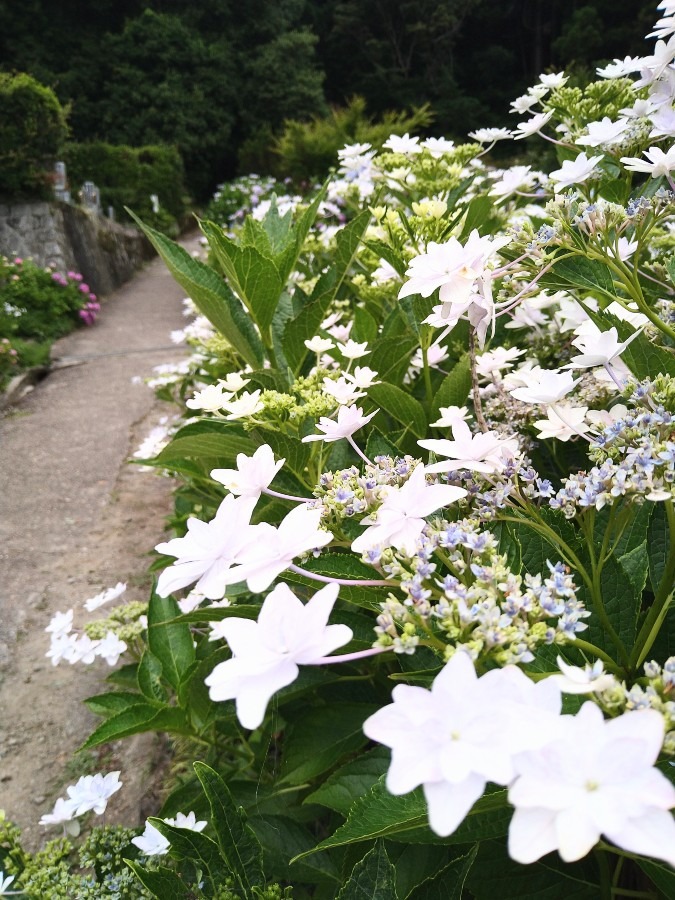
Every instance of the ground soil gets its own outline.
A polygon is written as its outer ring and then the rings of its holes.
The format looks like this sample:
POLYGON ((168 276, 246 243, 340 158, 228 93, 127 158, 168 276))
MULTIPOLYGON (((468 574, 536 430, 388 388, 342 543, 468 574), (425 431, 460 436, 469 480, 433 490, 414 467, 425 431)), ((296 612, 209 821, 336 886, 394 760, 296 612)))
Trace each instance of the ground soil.
MULTIPOLYGON (((181 303, 184 293, 157 259, 105 302, 96 326, 79 330, 56 343, 52 356, 64 363, 0 418, 0 808, 23 829, 25 843, 33 850, 56 832, 38 826, 40 815, 51 810, 54 800, 84 772, 120 770, 124 787, 110 800, 106 821, 137 826, 156 802, 163 751, 161 740, 153 734, 107 746, 97 754, 73 756, 98 721, 81 701, 102 690, 109 669, 102 659, 90 666, 62 663, 55 668, 45 656, 50 640, 44 629, 55 612, 73 608, 76 625, 98 617, 83 610, 82 602, 121 580, 129 583, 124 599, 146 600, 150 577, 147 571, 153 546, 165 537, 164 522, 171 509, 172 482, 126 461, 161 417, 176 410, 156 401, 152 391, 133 377, 150 375, 155 365, 179 360, 185 351, 171 344, 169 332, 185 325, 181 303)), ((190 252, 198 249, 196 235, 182 241, 190 252)))

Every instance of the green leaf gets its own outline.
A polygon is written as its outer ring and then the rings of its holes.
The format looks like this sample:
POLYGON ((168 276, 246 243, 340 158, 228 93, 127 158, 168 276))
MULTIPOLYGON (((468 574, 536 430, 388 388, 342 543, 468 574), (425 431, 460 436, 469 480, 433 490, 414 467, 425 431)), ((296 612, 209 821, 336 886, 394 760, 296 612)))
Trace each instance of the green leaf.
POLYGON ((368 397, 378 406, 398 421, 405 425, 419 438, 425 437, 427 430, 427 421, 421 404, 405 391, 391 384, 382 383, 368 388, 368 397))
POLYGON ((159 865, 156 869, 150 870, 146 869, 137 862, 126 859, 124 861, 132 870, 147 890, 159 900, 184 900, 188 894, 188 887, 175 871, 159 865))
POLYGON ((283 347, 288 363, 294 372, 298 373, 309 352, 304 344, 304 340, 309 340, 317 334, 322 321, 342 284, 356 255, 359 245, 371 219, 370 212, 365 209, 336 235, 336 248, 329 271, 321 276, 308 303, 295 318, 289 321, 284 329, 283 347))
POLYGON ((362 727, 364 720, 378 708, 371 703, 332 703, 329 707, 312 707, 300 720, 295 722, 285 737, 282 765, 282 781, 291 784, 299 784, 315 777, 335 765, 345 754, 355 752, 367 743, 362 727))
POLYGON ((263 346, 255 330, 253 323, 238 299, 215 271, 192 257, 189 253, 162 234, 145 225, 134 214, 127 210, 146 235, 164 261, 175 280, 183 287, 199 309, 253 369, 261 368, 265 359, 263 346))
POLYGON ((467 881, 468 893, 477 900, 563 900, 598 900, 602 895, 597 876, 597 869, 592 857, 573 864, 562 862, 557 855, 550 854, 539 862, 527 866, 516 863, 510 859, 504 842, 486 841, 480 847, 475 863, 471 869, 467 881))
POLYGON ((152 702, 157 702, 164 703, 167 698, 166 692, 162 680, 162 674, 163 670, 161 661, 151 652, 148 647, 144 651, 140 661, 137 674, 139 687, 143 695, 152 702))
POLYGON ((245 896, 250 896, 252 886, 264 886, 264 878, 262 868, 262 852, 260 844, 252 829, 247 825, 244 811, 236 806, 222 778, 211 767, 199 762, 194 762, 194 769, 205 791, 212 813, 211 824, 215 831, 218 844, 222 855, 245 896))
POLYGON ((671 867, 666 864, 652 860, 637 858, 637 862, 641 869, 651 880, 658 889, 667 897, 675 897, 675 872, 671 867))
POLYGON ((397 900, 395 881, 395 869, 388 857, 382 841, 378 841, 376 845, 355 865, 349 878, 338 894, 336 900, 397 900))
POLYGON ((149 817, 148 821, 170 841, 170 856, 179 860, 189 860, 196 868, 201 869, 203 878, 208 880, 207 885, 209 892, 206 896, 213 896, 227 879, 230 873, 219 851, 217 843, 202 833, 170 825, 159 818, 149 817))
POLYGON ((555 263, 551 271, 541 278, 540 285, 557 289, 580 288, 589 291, 600 291, 610 299, 614 299, 616 295, 616 290, 613 283, 614 277, 610 269, 602 262, 590 260, 580 256, 565 258, 555 263))
POLYGON ((282 458, 286 460, 284 467, 287 467, 301 479, 305 477, 307 464, 311 455, 311 449, 307 443, 302 443, 301 439, 290 436, 278 430, 260 428, 256 428, 252 433, 259 444, 268 443, 277 459, 282 458))
POLYGON ((321 786, 307 797, 303 802, 318 804, 332 809, 346 817, 353 803, 366 794, 386 771, 389 765, 391 755, 388 749, 379 746, 341 767, 323 782, 321 786))
POLYGON ((383 382, 392 383, 401 383, 403 376, 409 367, 411 354, 419 345, 416 336, 408 333, 380 338, 374 345, 369 360, 368 365, 376 371, 383 382))
POLYGON ((88 709, 96 715, 107 718, 145 701, 145 698, 137 693, 122 691, 114 691, 87 698, 84 702, 88 709))
POLYGON ((164 677, 176 691, 179 688, 187 671, 195 660, 195 652, 192 634, 188 625, 180 622, 171 622, 181 613, 176 600, 172 597, 161 598, 153 590, 148 609, 148 645, 150 650, 161 662, 164 677))
POLYGON ((306 238, 316 218, 319 208, 325 197, 327 190, 328 182, 326 182, 317 194, 312 202, 302 214, 293 228, 291 234, 292 238, 288 242, 285 250, 275 257, 275 261, 278 267, 283 285, 286 283, 291 273, 295 268, 306 238))
POLYGON ((477 842, 468 854, 453 860, 432 878, 422 883, 407 896, 406 900, 461 900, 465 883, 475 861, 480 846, 477 842))
POLYGON ((400 253, 388 244, 378 240, 372 241, 365 241, 365 246, 379 257, 389 263, 399 276, 404 277, 407 269, 407 263, 400 253))
POLYGON ((648 531, 647 545, 649 558, 649 576, 652 592, 656 594, 666 567, 670 540, 675 540, 675 535, 669 535, 669 530, 665 506, 663 503, 656 503, 648 531))
POLYGON ((83 744, 81 749, 88 749, 102 744, 138 733, 150 731, 165 731, 169 733, 188 735, 192 734, 184 712, 176 707, 164 707, 160 708, 148 702, 139 702, 110 717, 100 724, 83 744))
POLYGON ((506 790, 498 790, 486 795, 477 802, 457 830, 450 837, 440 838, 428 828, 427 806, 421 788, 402 796, 393 796, 387 791, 383 776, 378 780, 370 791, 352 806, 346 822, 330 837, 320 842, 314 850, 321 850, 384 837, 396 840, 450 844, 474 843, 479 840, 500 837, 506 834, 512 811, 506 805, 506 790))
POLYGON ((666 265, 667 270, 671 281, 675 285, 675 255, 671 256, 666 265))
POLYGON ((187 457, 235 461, 238 453, 250 455, 256 448, 255 443, 231 423, 211 420, 204 420, 187 425, 180 429, 170 443, 158 454, 157 462, 169 464, 187 457))
POLYGON ((458 238, 460 242, 465 242, 472 230, 481 228, 489 218, 495 206, 494 199, 484 194, 480 194, 469 201, 461 232, 458 238))
POLYGON ((283 286, 280 274, 274 262, 265 256, 254 246, 239 246, 224 234, 222 228, 214 223, 206 221, 199 224, 232 286, 251 314, 253 318, 263 332, 267 331, 272 321, 283 286))
POLYGON ((433 415, 438 416, 441 407, 456 406, 464 406, 471 390, 470 358, 468 354, 464 354, 450 372, 444 379, 435 395, 432 406, 433 415))
POLYGON ((374 426, 371 425, 371 429, 367 441, 365 452, 369 459, 373 460, 376 456, 383 455, 387 455, 393 458, 399 456, 400 452, 396 445, 374 426))
MULTIPOLYGON (((316 839, 310 830, 287 816, 267 813, 250 817, 249 822, 263 848, 263 859, 265 875, 269 881, 280 880, 289 877, 288 860, 312 848, 316 839)), ((295 864, 290 874, 294 882, 308 882, 312 884, 321 884, 332 883, 333 888, 341 879, 339 871, 328 853, 317 853, 295 864)))

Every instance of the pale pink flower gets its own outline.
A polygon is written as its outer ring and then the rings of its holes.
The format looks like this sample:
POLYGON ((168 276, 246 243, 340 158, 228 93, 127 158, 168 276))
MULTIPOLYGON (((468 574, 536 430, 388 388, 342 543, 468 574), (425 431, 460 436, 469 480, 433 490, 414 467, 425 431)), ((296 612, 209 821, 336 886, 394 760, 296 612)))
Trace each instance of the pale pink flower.
POLYGON ((352 543, 351 548, 354 552, 363 553, 376 546, 388 547, 392 546, 410 556, 414 555, 417 541, 426 523, 424 518, 441 508, 449 505, 466 496, 468 492, 461 488, 439 484, 431 485, 426 482, 424 466, 418 465, 406 483, 399 488, 392 488, 388 491, 382 504, 377 510, 375 523, 371 524, 365 519, 361 524, 369 526, 364 533, 357 537, 352 543))
POLYGON ((232 616, 221 623, 220 631, 230 646, 232 658, 218 664, 206 679, 211 699, 217 702, 235 699, 238 719, 245 728, 254 729, 262 724, 267 706, 271 697, 298 677, 300 664, 313 664, 352 639, 352 630, 345 625, 327 625, 339 591, 339 586, 331 583, 315 593, 304 605, 286 584, 280 584, 265 598, 257 621, 232 616))
POLYGON ((516 808, 509 830, 509 854, 517 862, 528 864, 557 849, 565 862, 573 862, 585 856, 603 836, 626 852, 655 857, 675 866, 675 822, 668 810, 675 806, 675 787, 653 766, 661 750, 664 734, 664 720, 660 713, 652 709, 629 712, 607 721, 595 703, 586 702, 576 716, 561 718, 562 731, 558 737, 540 749, 528 752, 515 760, 518 777, 509 789, 509 800, 516 808))
POLYGON ((269 445, 265 444, 257 448, 253 455, 249 457, 242 453, 236 456, 237 469, 213 469, 210 474, 213 479, 223 484, 232 494, 257 500, 265 489, 269 487, 274 478, 285 462, 285 457, 275 461, 273 451, 269 445))
POLYGON ((358 407, 341 406, 338 410, 336 421, 328 417, 320 417, 319 421, 315 427, 324 434, 313 434, 302 438, 303 442, 321 441, 332 442, 345 438, 349 438, 372 419, 379 410, 365 416, 362 409, 358 407))
POLYGON ((489 474, 503 471, 508 461, 518 455, 518 442, 516 438, 503 439, 495 432, 480 433, 474 436, 466 423, 458 419, 452 424, 453 440, 441 439, 426 439, 417 442, 422 447, 448 459, 425 467, 427 472, 446 472, 461 469, 466 469, 489 474))

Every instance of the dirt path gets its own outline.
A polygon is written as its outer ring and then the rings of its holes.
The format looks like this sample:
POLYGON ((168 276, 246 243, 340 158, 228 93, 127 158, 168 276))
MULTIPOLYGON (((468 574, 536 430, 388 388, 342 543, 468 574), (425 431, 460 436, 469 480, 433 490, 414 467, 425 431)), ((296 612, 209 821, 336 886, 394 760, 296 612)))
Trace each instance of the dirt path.
MULTIPOLYGON (((74 607, 76 624, 97 617, 83 610, 82 602, 121 580, 128 583, 125 599, 147 600, 149 552, 162 536, 163 522, 171 507, 171 482, 124 462, 166 411, 145 384, 132 383, 133 376, 149 376, 154 365, 180 360, 184 350, 170 346, 169 332, 184 325, 181 300, 184 294, 157 259, 105 302, 99 321, 92 329, 81 329, 57 343, 52 356, 80 362, 54 371, 0 421, 0 809, 21 826, 28 846, 37 847, 46 833, 37 823, 63 789, 83 773, 71 757, 98 720, 88 712, 81 699, 98 692, 109 669, 102 659, 91 665, 61 663, 57 668, 44 656, 50 643, 44 629, 53 613, 74 607)), ((121 767, 124 786, 111 801, 107 820, 136 825, 144 813, 142 799, 155 750, 151 736, 143 737, 114 748, 104 760, 80 759, 79 764, 95 771, 97 761, 105 772, 121 767)), ((197 248, 196 235, 183 242, 189 251, 197 248)))

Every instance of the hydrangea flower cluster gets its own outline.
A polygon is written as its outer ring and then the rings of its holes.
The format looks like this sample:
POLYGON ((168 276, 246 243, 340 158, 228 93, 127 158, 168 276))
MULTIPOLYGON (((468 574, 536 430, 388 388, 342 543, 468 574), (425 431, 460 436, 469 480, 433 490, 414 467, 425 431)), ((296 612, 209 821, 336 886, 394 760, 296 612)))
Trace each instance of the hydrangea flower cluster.
POLYGON ((363 559, 398 581, 405 598, 402 602, 391 594, 383 604, 376 629, 381 646, 393 646, 399 652, 411 653, 420 642, 428 640, 449 659, 460 648, 482 663, 490 659, 499 665, 531 662, 534 658, 532 650, 543 644, 559 644, 574 640, 576 633, 588 627, 582 620, 590 615, 576 596, 576 588, 568 570, 560 563, 548 563, 549 575, 515 575, 509 567, 506 555, 499 552, 497 539, 474 522, 466 519, 452 523, 435 518, 424 530, 413 557, 393 550, 367 552, 363 559))

